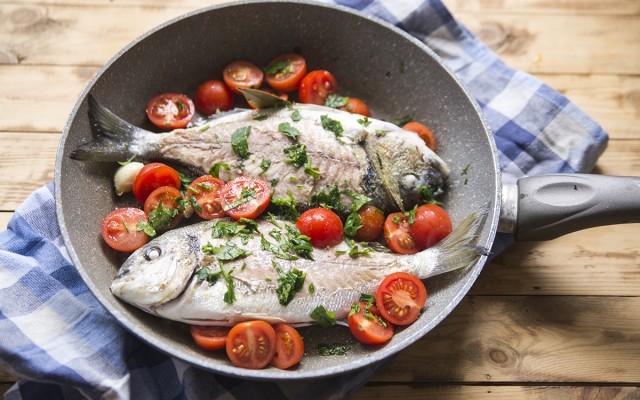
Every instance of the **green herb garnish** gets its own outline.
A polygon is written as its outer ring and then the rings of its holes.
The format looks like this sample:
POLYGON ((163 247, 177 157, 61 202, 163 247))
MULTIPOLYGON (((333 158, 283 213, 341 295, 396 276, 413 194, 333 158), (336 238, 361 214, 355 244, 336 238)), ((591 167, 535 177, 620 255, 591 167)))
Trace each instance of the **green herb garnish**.
POLYGON ((349 101, 349 97, 346 97, 335 94, 330 94, 327 98, 324 104, 324 106, 332 108, 338 108, 345 107, 349 101))
POLYGON ((299 168, 307 163, 308 160, 306 150, 306 145, 299 143, 289 147, 282 150, 288 156, 284 160, 285 162, 293 164, 297 168, 299 168))
POLYGON ((297 122, 301 120, 302 118, 299 110, 298 109, 294 109, 291 115, 291 117, 292 121, 297 122))
POLYGON ((216 178, 219 178, 219 174, 221 169, 223 168, 227 170, 230 170, 230 166, 228 164, 224 163, 215 163, 210 167, 209 172, 210 175, 216 178))
POLYGON ((397 119, 395 119, 391 121, 390 122, 400 127, 414 120, 414 116, 413 114, 409 114, 401 117, 397 119))
POLYGON ((178 210, 172 207, 170 208, 164 207, 161 200, 160 200, 157 207, 151 211, 148 215, 149 223, 155 230, 166 230, 170 228, 174 217, 178 214, 178 210))
POLYGON ((366 117, 357 120, 357 122, 365 127, 369 126, 370 125, 372 121, 368 119, 368 117, 364 116, 366 117))
POLYGON ((297 202, 290 191, 288 197, 278 198, 272 198, 271 202, 276 208, 276 213, 281 216, 285 219, 291 221, 296 221, 299 215, 297 209, 297 202))
POLYGON ((320 178, 321 176, 319 169, 316 167, 312 167, 310 158, 308 158, 308 160, 304 167, 304 172, 311 176, 312 178, 316 180, 320 178))
POLYGON ((333 132, 336 137, 341 137, 344 130, 340 121, 335 120, 330 118, 326 115, 322 115, 321 118, 321 124, 324 129, 333 132))
POLYGON ((244 160, 248 158, 250 154, 248 147, 248 135, 250 134, 251 126, 248 126, 237 129, 231 136, 231 146, 233 151, 239 158, 244 160))
POLYGON ((304 284, 306 274, 294 268, 284 274, 281 268, 277 263, 273 262, 272 263, 279 276, 277 282, 276 293, 280 304, 287 305, 293 300, 295 293, 301 290, 304 284))
POLYGON ((352 238, 356 235, 357 231, 363 226, 361 216, 356 212, 351 212, 348 216, 345 222, 344 229, 344 235, 352 238))
POLYGON ((215 247, 209 242, 202 247, 203 252, 214 255, 218 260, 227 261, 231 261, 239 258, 243 258, 249 255, 246 250, 239 247, 234 243, 229 240, 226 245, 215 247))
POLYGON ((335 184, 329 188, 325 190, 320 190, 313 194, 310 199, 310 206, 318 206, 336 211, 337 212, 341 212, 345 209, 340 199, 340 191, 337 186, 337 184, 335 184))
POLYGON ((350 349, 349 347, 343 344, 335 343, 330 345, 326 344, 318 344, 318 351, 321 356, 345 355, 350 349))
POLYGON ((211 284, 214 284, 222 273, 221 271, 216 271, 206 266, 201 268, 196 272, 197 282, 199 283, 203 281, 207 281, 211 284))
POLYGON ((314 324, 319 325, 323 327, 327 327, 334 326, 336 323, 335 313, 327 311, 323 305, 319 305, 311 312, 310 317, 313 321, 314 324))
POLYGON ((282 133, 287 137, 291 139, 295 142, 297 142, 300 135, 300 132, 290 124, 287 122, 283 122, 278 125, 278 130, 282 133))
POLYGON ((260 167, 262 171, 262 173, 266 172, 268 170, 272 163, 272 161, 268 159, 262 159, 260 165, 260 167))

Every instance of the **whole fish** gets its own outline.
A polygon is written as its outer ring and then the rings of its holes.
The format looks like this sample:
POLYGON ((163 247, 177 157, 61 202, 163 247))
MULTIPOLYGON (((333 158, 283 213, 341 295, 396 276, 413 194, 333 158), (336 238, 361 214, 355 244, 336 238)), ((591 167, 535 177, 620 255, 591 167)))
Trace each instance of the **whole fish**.
POLYGON ((369 196, 372 204, 385 211, 409 209, 422 199, 425 191, 437 196, 444 191, 449 169, 444 161, 426 146, 415 133, 403 130, 394 124, 327 107, 303 104, 290 104, 286 107, 255 110, 242 110, 214 117, 197 126, 164 133, 153 133, 132 125, 121 119, 89 96, 89 115, 96 139, 84 144, 71 153, 70 157, 77 160, 110 161, 122 161, 134 158, 143 161, 165 161, 187 166, 194 172, 205 174, 212 166, 219 165, 219 177, 225 181, 241 175, 259 177, 272 184, 272 198, 294 197, 299 204, 308 206, 313 195, 336 185, 341 192, 350 191, 369 196))
POLYGON ((382 279, 393 272, 404 271, 423 279, 439 274, 473 265, 485 251, 477 245, 478 234, 487 213, 477 212, 464 219, 449 236, 435 246, 414 255, 401 255, 383 251, 365 252, 363 243, 344 242, 336 247, 323 249, 306 247, 303 240, 289 222, 258 220, 252 231, 242 224, 224 219, 199 223, 167 232, 131 254, 121 267, 111 286, 112 293, 126 302, 157 316, 190 324, 211 325, 231 325, 244 320, 259 319, 274 323, 285 322, 294 325, 305 325, 313 321, 312 314, 318 305, 335 314, 336 320, 345 319, 353 302, 358 300, 362 293, 374 294, 382 279))

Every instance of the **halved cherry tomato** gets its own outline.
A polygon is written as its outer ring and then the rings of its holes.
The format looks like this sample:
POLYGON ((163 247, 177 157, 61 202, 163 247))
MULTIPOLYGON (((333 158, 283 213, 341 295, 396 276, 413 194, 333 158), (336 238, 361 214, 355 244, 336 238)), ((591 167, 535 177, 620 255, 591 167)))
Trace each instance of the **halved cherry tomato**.
POLYGON ((300 85, 302 79, 307 72, 307 65, 305 60, 302 56, 295 54, 283 54, 270 61, 265 70, 267 83, 274 89, 278 91, 287 93, 296 90, 300 85))
POLYGON ((226 183, 221 190, 221 195, 222 205, 228 216, 237 220, 241 218, 245 218, 254 219, 264 212, 269 204, 271 196, 271 189, 269 183, 260 179, 244 176, 240 176, 226 183))
POLYGON ((382 232, 385 220, 384 213, 376 207, 371 205, 365 205, 357 212, 360 217, 362 226, 357 231, 354 237, 355 240, 360 241, 369 242, 374 241, 379 238, 382 232))
MULTIPOLYGON (((176 200, 182 198, 182 193, 174 187, 170 186, 164 186, 158 188, 151 192, 145 201, 144 206, 144 211, 147 216, 153 211, 159 207, 160 202, 162 203, 162 207, 168 209, 177 209, 178 205, 176 200)), ((167 226, 154 226, 156 229, 163 230, 175 227, 182 219, 182 213, 178 212, 167 226)))
MULTIPOLYGON (((278 96, 281 100, 287 101, 289 96, 285 93, 277 93, 273 90, 268 88, 264 88, 259 90, 278 96)), ((258 109, 259 107, 251 101, 247 100, 248 105, 253 109, 258 109)))
POLYGON ((132 189, 135 197, 142 204, 144 204, 147 197, 156 189, 163 186, 171 186, 177 188, 181 188, 181 181, 178 172, 174 169, 162 163, 151 163, 145 165, 138 173, 134 181, 132 189))
POLYGON ((422 124, 417 122, 410 122, 402 126, 402 130, 403 129, 414 132, 419 136, 432 151, 436 152, 436 142, 435 137, 429 128, 422 124))
POLYGON ((418 249, 412 236, 409 230, 408 217, 402 213, 398 212, 396 213, 388 214, 383 227, 385 240, 393 252, 401 254, 414 254, 418 252, 418 249))
POLYGON ((261 86, 264 76, 263 71, 255 65, 247 61, 239 60, 231 63, 226 66, 223 71, 223 78, 228 87, 235 93, 241 93, 237 90, 240 88, 251 88, 256 89, 261 86))
POLYGON ((108 214, 103 221, 102 226, 102 236, 106 243, 112 248, 121 252, 132 252, 148 242, 149 237, 145 232, 136 230, 136 225, 142 221, 147 221, 147 216, 141 209, 125 207, 117 209, 108 214))
POLYGON ((427 294, 425 286, 418 278, 410 274, 403 272, 398 272, 389 275, 382 281, 376 293, 375 299, 378 310, 384 319, 396 325, 408 325, 415 321, 418 317, 422 308, 426 304, 427 294))
POLYGON ((196 344, 200 347, 207 350, 217 350, 226 348, 227 336, 231 328, 218 326, 209 326, 191 325, 190 330, 191 335, 196 344))
POLYGON ((296 223, 296 226, 302 234, 309 237, 312 245, 319 248, 330 247, 339 244, 343 239, 343 225, 339 216, 332 211, 324 208, 314 208, 306 211, 300 215, 296 223))
POLYGON ((263 321, 257 320, 238 323, 229 332, 226 343, 226 351, 228 356, 233 364, 239 367, 253 369, 261 369, 270 363, 276 351, 276 333, 272 326, 263 321))
POLYGON ((416 210, 414 223, 409 226, 409 230, 413 238, 415 243, 419 250, 423 250, 434 245, 451 233, 452 229, 452 224, 447 212, 442 208, 434 204, 425 204, 418 207, 416 210))
POLYGON ((146 110, 147 115, 151 122, 157 127, 164 130, 183 128, 192 120, 195 112, 193 101, 188 97, 184 95, 175 93, 165 93, 153 97, 148 103, 146 110))
POLYGON ((204 82, 197 88, 194 100, 196 109, 201 113, 207 116, 211 115, 218 111, 227 111, 233 108, 234 104, 233 92, 226 86, 224 82, 217 80, 210 80, 204 82))
POLYGON ((394 326, 383 319, 376 305, 369 305, 364 302, 358 302, 357 307, 352 305, 352 311, 349 315, 348 320, 348 324, 351 332, 355 338, 361 342, 374 345, 388 342, 394 334, 394 326))
POLYGON ((371 117, 370 111, 367 105, 361 99, 350 97, 346 105, 340 108, 342 110, 350 112, 350 113, 362 115, 367 117, 371 117))
POLYGON ((210 175, 204 175, 195 179, 189 186, 188 190, 195 199, 197 204, 200 207, 195 209, 196 213, 203 219, 210 220, 223 217, 226 214, 222 207, 221 190, 225 183, 221 180, 210 175))
POLYGON ((332 74, 325 70, 316 70, 305 75, 300 84, 299 91, 299 98, 300 102, 314 104, 323 105, 330 94, 336 93, 338 88, 336 80, 332 74))
POLYGON ((279 369, 287 369, 299 363, 303 357, 304 351, 304 344, 301 336, 296 329, 289 325, 281 323, 273 326, 276 334, 276 350, 273 358, 270 364, 279 369))

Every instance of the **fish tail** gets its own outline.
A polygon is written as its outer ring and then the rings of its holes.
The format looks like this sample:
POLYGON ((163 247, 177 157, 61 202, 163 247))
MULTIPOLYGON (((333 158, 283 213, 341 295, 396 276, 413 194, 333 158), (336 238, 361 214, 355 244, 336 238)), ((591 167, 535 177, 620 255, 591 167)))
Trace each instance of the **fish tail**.
POLYGON ((145 137, 152 135, 152 133, 137 127, 123 120, 97 101, 92 95, 88 95, 89 113, 89 117, 95 140, 82 144, 76 149, 70 153, 70 158, 83 161, 87 160, 92 161, 124 161, 136 158, 146 158, 150 146, 138 146, 135 144, 145 137), (141 154, 142 150, 145 154, 141 154))
POLYGON ((489 253, 488 249, 478 245, 480 231, 488 215, 488 209, 484 208, 472 213, 459 223, 459 224, 448 236, 435 246, 416 254, 416 258, 413 261, 417 267, 417 271, 416 275, 422 279, 452 271, 458 269, 471 266, 475 264, 481 256, 485 256, 489 253))

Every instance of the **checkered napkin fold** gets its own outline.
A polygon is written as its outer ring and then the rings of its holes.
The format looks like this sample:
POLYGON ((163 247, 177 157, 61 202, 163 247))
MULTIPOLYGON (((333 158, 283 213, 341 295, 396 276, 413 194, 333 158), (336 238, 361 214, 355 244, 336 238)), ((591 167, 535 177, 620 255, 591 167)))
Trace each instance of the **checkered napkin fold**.
MULTIPOLYGON (((321 380, 280 383, 247 381, 208 373, 171 358, 133 337, 103 308, 87 288, 71 263, 63 243, 56 219, 52 183, 33 193, 17 210, 6 231, 0 233, 0 367, 22 378, 6 394, 7 399, 57 398, 188 399, 259 399, 344 398, 364 384, 380 365, 375 365, 356 372, 321 380)), ((505 181, 515 181, 519 176, 563 172, 589 172, 606 146, 607 135, 597 124, 563 96, 530 75, 507 67, 498 57, 454 19, 440 1, 340 0, 341 4, 388 21, 422 40, 440 56, 476 99, 494 134, 505 181)), ((510 242, 510 236, 501 235, 492 251, 499 252, 510 242)))

